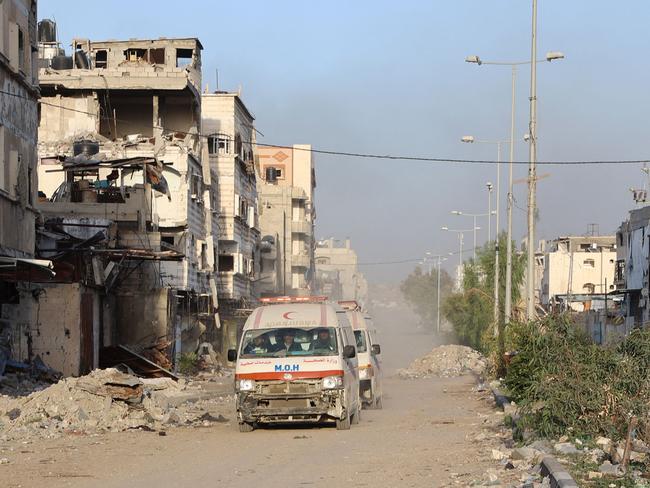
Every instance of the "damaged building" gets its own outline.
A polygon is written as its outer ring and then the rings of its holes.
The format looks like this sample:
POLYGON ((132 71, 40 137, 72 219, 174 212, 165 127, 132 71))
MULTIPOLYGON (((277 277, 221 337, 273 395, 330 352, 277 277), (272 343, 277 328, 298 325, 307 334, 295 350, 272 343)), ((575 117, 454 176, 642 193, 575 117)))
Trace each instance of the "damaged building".
POLYGON ((218 234, 218 288, 220 316, 224 325, 222 351, 234 346, 244 321, 257 302, 259 294, 257 284, 259 273, 259 247, 260 239, 257 186, 258 169, 255 164, 254 149, 255 134, 253 122, 254 118, 237 93, 217 92, 202 94, 202 132, 205 136, 211 169, 215 171, 219 187, 217 209, 219 215, 218 234))
POLYGON ((56 41, 55 27, 42 30, 39 48, 41 102, 38 151, 38 207, 42 214, 37 241, 38 255, 53 260, 57 284, 43 285, 44 294, 31 298, 42 306, 44 297, 58 295, 70 305, 70 310, 56 318, 57 324, 48 327, 49 316, 35 320, 39 333, 51 334, 53 351, 61 338, 80 334, 81 355, 66 346, 65 353, 74 355, 73 365, 61 369, 67 374, 77 374, 122 358, 125 349, 170 364, 169 358, 179 359, 181 352, 195 352, 201 337, 218 341, 217 294, 215 276, 215 243, 212 239, 212 225, 218 225, 210 190, 213 179, 199 132, 201 116, 201 43, 196 38, 113 41, 73 40, 72 51, 68 57, 56 41))
POLYGON ((23 331, 30 326, 17 316, 16 310, 21 307, 29 307, 30 303, 22 298, 37 292, 32 282, 41 280, 48 281, 53 275, 49 262, 35 259, 36 181, 38 110, 39 87, 38 82, 36 1, 17 0, 0 2, 0 377, 4 371, 8 360, 24 361, 34 357, 43 346, 43 342, 38 335, 28 340, 23 331))

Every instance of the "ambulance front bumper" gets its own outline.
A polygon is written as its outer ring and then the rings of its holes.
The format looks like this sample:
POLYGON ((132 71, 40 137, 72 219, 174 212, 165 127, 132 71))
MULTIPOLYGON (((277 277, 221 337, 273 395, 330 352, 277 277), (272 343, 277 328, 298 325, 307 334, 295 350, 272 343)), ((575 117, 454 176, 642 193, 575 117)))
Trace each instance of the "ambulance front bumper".
POLYGON ((277 393, 273 394, 254 392, 237 392, 237 411, 240 422, 257 423, 317 422, 329 419, 342 419, 346 413, 343 407, 344 403, 344 389, 333 389, 310 393, 277 393))

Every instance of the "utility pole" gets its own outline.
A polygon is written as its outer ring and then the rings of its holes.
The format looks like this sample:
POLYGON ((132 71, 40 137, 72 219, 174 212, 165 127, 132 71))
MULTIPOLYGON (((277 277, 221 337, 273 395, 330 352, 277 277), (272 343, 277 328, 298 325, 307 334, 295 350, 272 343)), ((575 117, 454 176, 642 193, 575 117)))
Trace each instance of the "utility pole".
POLYGON ((512 87, 511 112, 510 145, 509 166, 509 179, 507 201, 507 232, 506 255, 505 299, 504 309, 505 313, 505 324, 509 323, 511 319, 512 301, 512 222, 513 200, 513 172, 514 150, 515 111, 515 92, 516 74, 517 64, 511 64, 511 83, 512 87))
MULTIPOLYGON (((499 275, 500 271, 499 254, 499 242, 500 220, 500 181, 501 177, 500 173, 501 161, 501 142, 497 142, 497 177, 498 181, 497 185, 496 206, 496 225, 494 275, 494 312, 493 312, 495 324, 495 337, 498 333, 499 313, 499 275)), ((512 148, 512 139, 510 142, 512 148)))
POLYGON ((440 301, 441 279, 441 266, 442 258, 439 254, 438 257, 437 284, 437 332, 439 335, 441 330, 440 323, 440 301))
POLYGON ((535 317, 535 289, 534 285, 535 273, 535 233, 536 185, 536 111, 537 105, 536 86, 537 30, 537 0, 532 0, 531 66, 530 98, 529 145, 528 206, 528 234, 527 253, 528 257, 527 264, 527 319, 532 321, 535 317))

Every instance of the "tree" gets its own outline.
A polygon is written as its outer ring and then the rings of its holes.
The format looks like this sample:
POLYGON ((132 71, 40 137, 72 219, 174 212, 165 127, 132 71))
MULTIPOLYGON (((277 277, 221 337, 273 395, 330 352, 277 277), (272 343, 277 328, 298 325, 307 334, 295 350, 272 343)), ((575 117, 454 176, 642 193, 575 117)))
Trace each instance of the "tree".
MULTIPOLYGON (((417 315, 419 315, 423 323, 435 328, 437 315, 438 270, 434 269, 429 273, 425 272, 418 266, 401 284, 400 289, 405 299, 413 308, 417 315)), ((453 280, 445 270, 442 270, 440 277, 440 289, 441 303, 451 291, 453 287, 453 280)))
MULTIPOLYGON (((448 296, 442 308, 446 318, 453 326, 458 339, 462 343, 488 354, 494 344, 493 337, 494 315, 493 317, 494 297, 495 250, 493 241, 485 244, 483 248, 477 251, 476 260, 470 260, 464 265, 462 290, 448 296)), ((526 255, 514 252, 512 258, 512 304, 518 303, 520 296, 520 289, 523 281, 526 264, 526 255)), ((499 263, 499 309, 498 318, 500 326, 504 323, 505 284, 506 259, 505 252, 501 252, 499 263)), ((506 250, 507 236, 502 232, 499 236, 499 250, 506 250)), ((503 334, 498 334, 501 339, 503 334)))

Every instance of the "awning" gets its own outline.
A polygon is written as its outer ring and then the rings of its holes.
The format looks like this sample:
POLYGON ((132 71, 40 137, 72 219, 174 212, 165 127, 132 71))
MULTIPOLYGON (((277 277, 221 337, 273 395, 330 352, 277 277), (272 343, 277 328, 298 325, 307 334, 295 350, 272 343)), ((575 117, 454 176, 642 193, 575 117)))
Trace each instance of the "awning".
POLYGON ((18 258, 5 256, 0 256, 0 280, 9 281, 48 281, 53 278, 55 274, 52 261, 39 259, 18 258))

